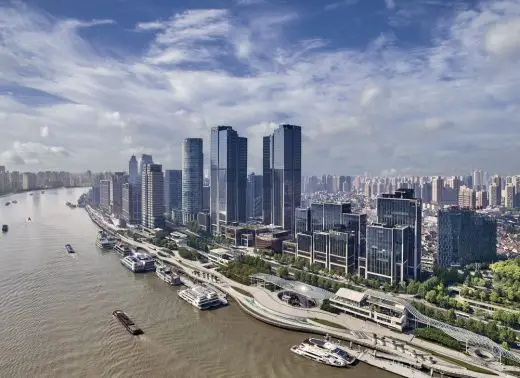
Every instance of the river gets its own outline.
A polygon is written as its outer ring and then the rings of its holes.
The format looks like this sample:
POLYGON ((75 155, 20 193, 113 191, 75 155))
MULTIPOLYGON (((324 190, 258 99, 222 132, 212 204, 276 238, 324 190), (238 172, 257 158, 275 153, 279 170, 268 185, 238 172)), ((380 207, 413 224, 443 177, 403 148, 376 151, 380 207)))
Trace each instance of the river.
POLYGON ((64 204, 68 201, 74 202, 85 189, 60 189, 0 197, 0 224, 9 224, 9 231, 0 236, 0 376, 17 377, 280 377, 312 377, 386 378, 394 375, 361 363, 348 369, 339 369, 317 364, 293 354, 288 349, 307 336, 302 333, 287 331, 266 325, 248 316, 234 304, 214 311, 200 312, 176 296, 176 289, 168 286, 153 274, 134 274, 123 267, 114 253, 101 251, 94 245, 97 229, 83 209, 70 209, 64 204), (144 336, 132 337, 111 314, 114 309, 124 309, 144 331, 144 336), (68 255, 63 247, 67 243, 71 243, 77 252, 75 256, 68 255), (13 200, 19 202, 6 207, 4 203, 13 200))

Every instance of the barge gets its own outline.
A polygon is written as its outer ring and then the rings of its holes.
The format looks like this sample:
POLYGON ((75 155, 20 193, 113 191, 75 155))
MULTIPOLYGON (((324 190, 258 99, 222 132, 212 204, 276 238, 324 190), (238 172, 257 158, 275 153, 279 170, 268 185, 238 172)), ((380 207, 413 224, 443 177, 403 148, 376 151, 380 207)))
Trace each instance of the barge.
POLYGON ((134 335, 139 335, 145 333, 122 311, 120 310, 116 310, 112 313, 114 317, 115 317, 121 322, 128 332, 129 332, 134 335))
POLYGON ((69 254, 75 253, 75 252, 72 246, 70 245, 72 244, 67 244, 66 243, 65 248, 69 254))

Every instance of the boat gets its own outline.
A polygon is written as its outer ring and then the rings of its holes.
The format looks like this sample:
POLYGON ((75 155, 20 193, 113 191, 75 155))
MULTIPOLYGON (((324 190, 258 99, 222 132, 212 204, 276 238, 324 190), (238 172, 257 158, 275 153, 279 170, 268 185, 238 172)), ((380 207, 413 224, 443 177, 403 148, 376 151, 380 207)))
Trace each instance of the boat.
POLYGON ((70 253, 75 253, 75 252, 73 248, 70 244, 66 244, 65 247, 67 251, 70 255, 70 253))
POLYGON ((12 200, 11 203, 13 204, 17 204, 18 203, 17 200, 12 200))
POLYGON ((96 244, 99 248, 106 249, 110 249, 114 248, 117 242, 117 240, 112 236, 108 234, 104 231, 100 231, 97 238, 96 243, 96 244))
POLYGON ((294 353, 312 360, 321 363, 331 366, 340 367, 346 367, 354 363, 356 359, 356 357, 350 355, 338 345, 332 342, 328 339, 308 338, 298 345, 291 346, 291 351, 294 353))
POLYGON ((7 202, 6 201, 5 206, 8 206, 12 203, 8 202, 7 202))
POLYGON ((167 283, 173 286, 177 286, 182 284, 180 277, 180 276, 173 272, 172 272, 170 268, 163 266, 157 268, 156 273, 158 277, 167 283))
POLYGON ((9 225, 6 224, 2 225, 2 232, 8 232, 8 226, 9 225))
POLYGON ((122 265, 123 265, 135 273, 139 273, 151 271, 155 271, 156 267, 155 266, 155 260, 149 255, 145 253, 135 253, 124 257, 121 261, 122 265))
POLYGON ((214 290, 209 287, 201 285, 196 285, 192 287, 178 291, 178 296, 199 309, 203 310, 220 307, 226 305, 228 303, 224 296, 219 294, 214 290))
POLYGON ((28 217, 27 221, 32 221, 31 217, 28 217))
POLYGON ((129 246, 120 241, 118 242, 117 242, 114 248, 114 251, 120 255, 124 257, 129 255, 132 254, 132 250, 129 247, 129 246))
POLYGON ((138 335, 143 334, 143 332, 122 310, 116 310, 112 313, 114 317, 115 317, 120 321, 127 330, 129 332, 134 335, 138 335))
POLYGON ((43 190, 42 189, 41 194, 44 194, 46 192, 43 190))

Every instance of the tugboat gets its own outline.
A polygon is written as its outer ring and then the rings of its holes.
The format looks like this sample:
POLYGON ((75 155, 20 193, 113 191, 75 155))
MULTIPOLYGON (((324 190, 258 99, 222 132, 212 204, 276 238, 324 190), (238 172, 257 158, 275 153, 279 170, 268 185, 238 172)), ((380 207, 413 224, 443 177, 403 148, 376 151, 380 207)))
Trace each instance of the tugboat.
POLYGON ((5 223, 2 227, 2 232, 8 232, 8 225, 6 224, 5 223))
POLYGON ((123 311, 119 310, 115 310, 112 314, 120 321, 127 330, 129 332, 134 335, 139 335, 144 333, 123 311))
POLYGON ((70 244, 66 244, 65 247, 67 251, 69 254, 74 253, 75 253, 74 249, 73 248, 70 244))

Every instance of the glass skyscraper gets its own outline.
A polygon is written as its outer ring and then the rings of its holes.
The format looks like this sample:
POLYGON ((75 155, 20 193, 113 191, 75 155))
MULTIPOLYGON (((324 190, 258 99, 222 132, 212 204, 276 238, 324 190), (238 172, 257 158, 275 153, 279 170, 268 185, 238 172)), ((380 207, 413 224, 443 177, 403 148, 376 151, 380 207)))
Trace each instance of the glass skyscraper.
POLYGON ((247 138, 241 137, 238 134, 231 126, 218 126, 211 129, 210 163, 210 212, 212 231, 220 235, 220 225, 232 222, 246 222, 247 162, 247 138))
MULTIPOLYGON (((407 262, 407 274, 409 278, 419 279, 421 268, 421 255, 422 245, 421 241, 422 227, 422 201, 414 197, 414 193, 413 189, 401 189, 396 190, 394 194, 383 194, 377 197, 377 222, 389 227, 400 226, 410 226, 412 231, 410 235, 412 247, 408 250, 409 254, 406 258, 407 262)), ((371 257, 367 255, 367 260, 371 257)))
POLYGON ((497 259, 497 225, 496 221, 482 214, 477 213, 472 210, 454 207, 439 210, 438 217, 438 240, 437 263, 441 268, 448 268, 453 265, 459 265, 463 266, 472 263, 485 263, 493 261, 497 259))
POLYGON ((301 126, 287 125, 280 125, 270 137, 264 137, 263 144, 263 150, 264 204, 264 223, 279 226, 294 233, 295 231, 295 209, 301 206, 301 167, 302 149, 301 126))
POLYGON ((171 213, 172 210, 180 210, 182 206, 182 170, 165 170, 164 175, 164 189, 165 213, 171 213))
POLYGON ((200 138, 186 138, 183 143, 182 150, 182 192, 181 197, 182 205, 183 223, 185 224, 190 221, 197 219, 197 215, 203 208, 203 140, 200 138))

